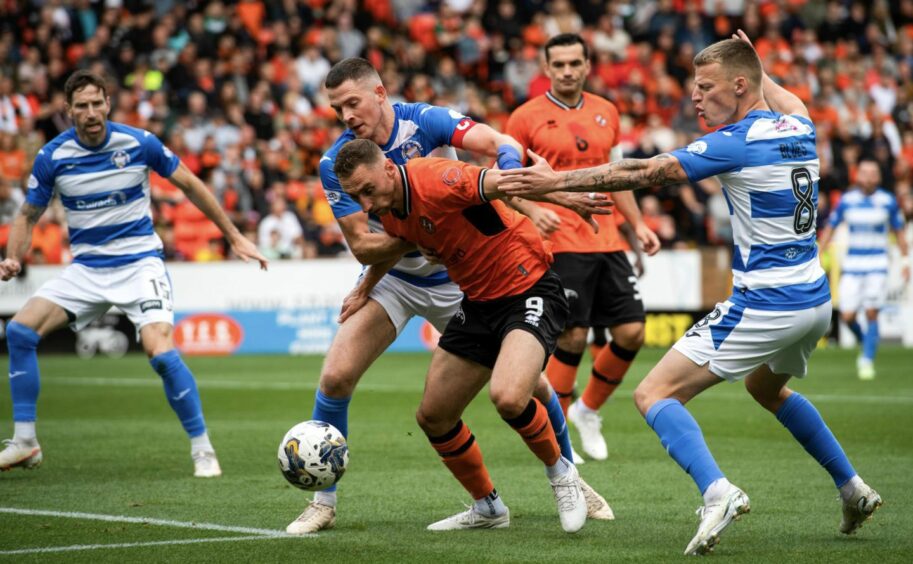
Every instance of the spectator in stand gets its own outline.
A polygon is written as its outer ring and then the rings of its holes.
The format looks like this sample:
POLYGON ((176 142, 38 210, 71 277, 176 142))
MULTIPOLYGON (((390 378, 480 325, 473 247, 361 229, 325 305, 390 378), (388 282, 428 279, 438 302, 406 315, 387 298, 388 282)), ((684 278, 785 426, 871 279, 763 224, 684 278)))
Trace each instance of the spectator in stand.
POLYGON ((295 213, 289 210, 284 195, 274 194, 269 214, 262 219, 258 228, 258 240, 262 242, 270 242, 272 231, 278 231, 280 235, 278 249, 288 249, 290 256, 294 256, 303 246, 303 231, 299 220, 295 213))

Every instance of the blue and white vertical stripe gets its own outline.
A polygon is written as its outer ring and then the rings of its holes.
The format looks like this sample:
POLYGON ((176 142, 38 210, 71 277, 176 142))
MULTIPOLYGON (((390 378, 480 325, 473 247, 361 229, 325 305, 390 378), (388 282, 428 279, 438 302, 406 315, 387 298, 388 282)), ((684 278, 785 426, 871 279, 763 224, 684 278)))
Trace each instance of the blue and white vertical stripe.
POLYGON ((878 189, 870 195, 866 195, 862 190, 856 189, 845 193, 829 218, 829 225, 834 229, 842 223, 847 223, 849 231, 849 242, 847 254, 842 263, 842 273, 853 274, 888 273, 888 231, 902 229, 904 224, 903 214, 894 196, 884 189, 878 189))
POLYGON ((752 308, 774 310, 797 310, 816 306, 829 300, 830 296, 825 274, 819 263, 815 234, 815 219, 818 197, 819 163, 816 151, 814 125, 805 117, 766 111, 753 111, 740 121, 700 138, 685 148, 672 153, 680 162, 692 182, 715 175, 722 184, 732 220, 734 243, 732 267, 735 286, 732 302, 752 308))
POLYGON ((108 121, 106 139, 96 147, 87 147, 80 142, 73 128, 66 131, 44 146, 37 156, 29 182, 28 203, 45 208, 54 194, 58 194, 65 209, 74 262, 93 267, 115 267, 151 256, 161 256, 162 243, 153 228, 150 204, 149 170, 153 170, 165 178, 170 177, 179 165, 179 159, 149 132, 108 121))

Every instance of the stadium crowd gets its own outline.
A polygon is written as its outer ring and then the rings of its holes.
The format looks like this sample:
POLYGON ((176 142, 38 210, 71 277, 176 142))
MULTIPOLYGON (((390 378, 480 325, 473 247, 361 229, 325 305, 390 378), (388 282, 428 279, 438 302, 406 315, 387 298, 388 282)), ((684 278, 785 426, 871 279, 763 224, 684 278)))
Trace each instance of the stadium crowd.
MULTIPOLYGON (((552 34, 577 31, 589 41, 593 66, 587 89, 614 101, 622 115, 622 143, 627 156, 646 157, 684 145, 704 131, 691 106, 691 60, 696 52, 741 28, 752 37, 767 72, 806 103, 817 126, 821 168, 819 222, 823 222, 842 192, 853 184, 857 161, 866 155, 880 162, 884 187, 895 192, 908 219, 913 212, 913 0, 830 1, 782 0, 442 0, 197 0, 36 0, 29 2, 0 1, 0 246, 5 246, 9 225, 24 197, 32 161, 41 145, 69 127, 62 84, 73 70, 87 68, 107 75, 113 108, 109 119, 153 131, 211 188, 240 230, 253 239, 269 259, 335 256, 346 249, 317 177, 319 158, 342 131, 321 86, 330 66, 345 57, 363 56, 377 67, 393 101, 421 101, 447 106, 502 131, 512 108, 548 89, 549 80, 540 71, 540 48, 552 34)), ((727 206, 718 183, 679 184, 638 195, 645 218, 666 247, 727 244, 731 239, 727 206)), ((165 180, 151 179, 156 226, 171 260, 222 261, 227 248, 218 229, 165 180)), ((34 229, 31 264, 69 262, 62 207, 52 206, 34 229)))

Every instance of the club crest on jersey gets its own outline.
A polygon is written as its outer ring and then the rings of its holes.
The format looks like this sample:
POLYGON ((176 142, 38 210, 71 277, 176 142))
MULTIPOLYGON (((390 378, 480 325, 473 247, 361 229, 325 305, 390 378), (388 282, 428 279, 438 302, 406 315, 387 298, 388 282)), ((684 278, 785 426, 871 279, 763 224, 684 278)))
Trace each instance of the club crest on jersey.
POLYGON ((704 141, 695 141, 687 146, 686 150, 689 152, 700 155, 706 151, 708 147, 707 143, 704 141))
POLYGON ((417 141, 413 139, 410 139, 403 144, 401 148, 401 154, 404 160, 409 160, 417 157, 421 157, 423 153, 422 145, 417 141))
POLYGON ((775 122, 774 127, 775 131, 778 133, 789 131, 797 131, 800 129, 794 124, 787 120, 785 116, 775 122))
POLYGON ((111 158, 111 162, 118 168, 124 168, 131 160, 129 155, 126 151, 118 150, 113 154, 111 158))
POLYGON ((420 216, 419 221, 420 225, 426 232, 430 234, 434 234, 436 230, 436 226, 428 217, 424 216, 420 216))
POLYGON ((607 123, 607 119, 600 114, 595 115, 595 122, 601 127, 606 127, 607 123))
POLYGON ((442 182, 448 186, 452 186, 456 184, 460 179, 462 175, 462 170, 457 167, 451 167, 446 169, 442 175, 442 182))

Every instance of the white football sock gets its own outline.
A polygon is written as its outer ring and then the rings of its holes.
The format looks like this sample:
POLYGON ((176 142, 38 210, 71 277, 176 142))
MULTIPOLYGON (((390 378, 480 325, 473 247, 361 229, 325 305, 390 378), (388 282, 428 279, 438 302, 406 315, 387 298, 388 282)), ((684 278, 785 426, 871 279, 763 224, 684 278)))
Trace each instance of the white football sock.
POLYGON ((570 471, 570 469, 573 464, 563 457, 559 457, 558 461, 554 465, 546 466, 546 472, 548 477, 552 479, 565 474, 570 471))
POLYGON ((214 452, 214 449, 206 432, 190 439, 191 445, 191 453, 204 452, 214 452))
POLYGON ((710 484, 710 485, 706 490, 703 495, 705 505, 709 505, 718 500, 727 492, 731 485, 731 483, 725 477, 716 480, 710 484))
POLYGON ((314 501, 322 505, 325 505, 331 507, 336 507, 337 503, 337 495, 336 491, 319 491, 314 494, 314 501))
POLYGON ((34 421, 30 421, 28 422, 14 422, 14 441, 21 444, 31 444, 37 442, 36 435, 36 425, 34 421))
POLYGON ((842 500, 846 501, 850 499, 858 486, 862 484, 863 482, 859 476, 855 475, 848 481, 843 485, 838 488, 841 496, 842 500))
POLYGON ((507 508, 498 494, 497 490, 493 490, 492 493, 485 497, 474 501, 473 507, 476 512, 483 515, 491 517, 502 515, 507 512, 507 508))

